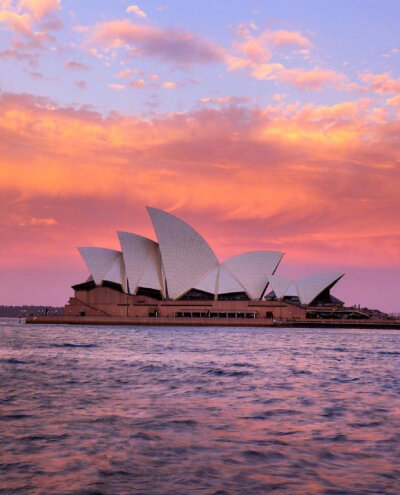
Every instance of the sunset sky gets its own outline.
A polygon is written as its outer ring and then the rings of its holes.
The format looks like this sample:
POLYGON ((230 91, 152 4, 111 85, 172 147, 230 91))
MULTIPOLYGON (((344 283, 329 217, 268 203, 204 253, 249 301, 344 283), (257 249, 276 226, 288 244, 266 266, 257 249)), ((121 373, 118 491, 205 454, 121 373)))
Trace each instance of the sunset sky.
POLYGON ((286 252, 276 274, 294 278, 320 272, 346 272, 332 293, 349 304, 367 305, 386 311, 400 311, 400 2, 396 0, 164 0, 148 0, 135 4, 127 0, 0 0, 0 304, 64 305, 73 293, 70 285, 84 281, 89 276, 76 246, 101 246, 119 249, 117 230, 129 231, 155 238, 145 205, 163 208, 188 222, 206 238, 220 260, 247 250, 272 249, 286 252))

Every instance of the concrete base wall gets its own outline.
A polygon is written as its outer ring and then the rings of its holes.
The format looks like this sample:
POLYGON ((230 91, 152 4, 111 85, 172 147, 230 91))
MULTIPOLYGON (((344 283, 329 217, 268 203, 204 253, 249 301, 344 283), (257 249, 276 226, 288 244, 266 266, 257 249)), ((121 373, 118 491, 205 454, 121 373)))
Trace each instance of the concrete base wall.
MULTIPOLYGON (((203 316, 217 313, 237 315, 233 318, 226 318, 233 321, 244 319, 244 315, 255 314, 255 319, 278 320, 304 320, 306 316, 305 308, 279 301, 176 301, 170 300, 158 301, 145 296, 127 295, 106 287, 98 287, 89 291, 76 291, 74 297, 70 298, 69 302, 65 307, 64 316, 82 316, 93 317, 98 316, 121 317, 148 318, 156 313, 158 318, 164 317, 168 318, 175 317, 180 313, 197 313, 203 316)), ((218 318, 220 321, 225 318, 218 318)))

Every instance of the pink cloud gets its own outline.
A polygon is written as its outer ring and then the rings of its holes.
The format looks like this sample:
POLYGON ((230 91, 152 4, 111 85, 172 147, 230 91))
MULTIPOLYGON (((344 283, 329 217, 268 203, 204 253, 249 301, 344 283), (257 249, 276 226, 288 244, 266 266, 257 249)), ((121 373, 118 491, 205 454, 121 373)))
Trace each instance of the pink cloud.
POLYGON ((19 6, 28 9, 36 19, 40 19, 60 9, 61 5, 59 0, 20 0, 19 6))
POLYGON ((152 26, 135 24, 128 20, 106 22, 97 25, 89 42, 105 46, 119 47, 124 46, 134 52, 135 56, 143 56, 154 57, 166 60, 170 62, 176 62, 185 64, 218 62, 223 60, 224 54, 221 47, 205 39, 199 37, 185 30, 169 29, 163 29, 152 26))
POLYGON ((44 31, 53 31, 60 30, 63 28, 63 24, 61 20, 58 17, 54 16, 48 16, 47 19, 43 20, 40 24, 40 28, 44 31))
POLYGON ((136 5, 131 5, 127 7, 126 12, 129 13, 133 13, 139 17, 146 18, 147 16, 145 12, 136 5))
POLYGON ((28 53, 19 51, 14 48, 10 48, 0 52, 0 59, 7 60, 12 60, 25 61, 29 63, 32 67, 36 67, 38 65, 38 61, 39 55, 35 53, 28 53))
POLYGON ((341 74, 332 70, 326 69, 315 68, 311 70, 291 69, 284 69, 279 71, 276 77, 283 82, 289 83, 305 90, 320 90, 324 86, 328 84, 331 85, 335 85, 344 80, 344 76, 341 74))
POLYGON ((74 84, 77 88, 82 90, 85 89, 86 89, 87 85, 85 81, 81 80, 77 80, 79 81, 75 81, 74 84))
POLYGON ((275 78, 275 74, 285 69, 282 63, 270 61, 276 49, 285 47, 292 48, 301 48, 301 51, 297 51, 303 58, 305 54, 304 51, 307 50, 307 56, 312 45, 310 41, 298 31, 292 31, 282 30, 274 31, 266 30, 257 35, 251 34, 256 28, 255 26, 249 27, 244 26, 237 33, 242 40, 233 42, 233 53, 227 54, 225 58, 229 71, 244 70, 248 71, 252 77, 261 80, 275 78))
POLYGON ((121 91, 126 89, 126 86, 121 84, 113 83, 111 83, 106 86, 111 89, 121 91))
POLYGON ((130 84, 131 87, 136 88, 144 88, 146 86, 146 82, 142 79, 137 79, 139 80, 132 81, 130 84))
POLYGON ((176 89, 178 86, 179 85, 175 82, 171 82, 167 81, 162 84, 162 87, 166 89, 176 89))
POLYGON ((30 15, 26 13, 19 14, 19 13, 9 10, 0 11, 0 24, 3 24, 7 28, 17 33, 26 35, 31 33, 34 21, 30 15))
POLYGON ((276 31, 267 31, 264 35, 270 45, 274 47, 282 47, 287 46, 308 48, 312 47, 312 44, 309 39, 308 39, 298 31, 278 30, 276 31))
POLYGON ((388 73, 378 74, 367 73, 360 76, 360 79, 364 82, 369 84, 369 89, 377 93, 384 94, 396 93, 400 94, 400 79, 395 79, 391 77, 388 73))
POLYGON ((225 97, 211 97, 201 98, 197 101, 202 104, 238 104, 247 102, 251 99, 249 97, 227 96, 225 97))
POLYGON ((85 71, 89 70, 89 67, 86 65, 82 63, 71 60, 68 60, 68 61, 64 63, 64 67, 69 70, 74 71, 85 71))

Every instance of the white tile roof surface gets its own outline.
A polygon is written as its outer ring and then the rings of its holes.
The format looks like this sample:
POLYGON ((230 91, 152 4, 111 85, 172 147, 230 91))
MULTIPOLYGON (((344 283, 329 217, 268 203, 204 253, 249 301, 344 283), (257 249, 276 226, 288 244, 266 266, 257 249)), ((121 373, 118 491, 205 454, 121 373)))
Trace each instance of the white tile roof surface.
POLYGON ((118 232, 118 234, 123 254, 130 292, 134 294, 139 286, 161 290, 160 273, 158 249, 158 244, 150 239, 136 234, 125 232, 118 232), (142 285, 145 283, 149 285, 142 285))
POLYGON ((303 277, 296 280, 295 283, 299 296, 301 304, 309 304, 324 290, 338 281, 344 274, 338 273, 325 273, 323 274, 319 274, 308 276, 303 277))
POLYGON ((121 252, 107 248, 93 247, 79 247, 78 250, 83 258, 96 285, 101 285, 105 275, 110 269, 116 260, 121 256, 121 252))
POLYGON ((163 265, 167 282, 168 294, 170 298, 176 299, 192 288, 209 272, 213 269, 218 266, 218 260, 207 242, 191 227, 186 223, 173 215, 158 209, 147 207, 148 211, 152 221, 160 247, 163 265))
POLYGON ((225 260, 223 264, 241 283, 245 288, 246 292, 251 299, 260 299, 268 282, 268 275, 273 274, 277 267, 284 253, 272 251, 253 251, 240 254, 225 260))

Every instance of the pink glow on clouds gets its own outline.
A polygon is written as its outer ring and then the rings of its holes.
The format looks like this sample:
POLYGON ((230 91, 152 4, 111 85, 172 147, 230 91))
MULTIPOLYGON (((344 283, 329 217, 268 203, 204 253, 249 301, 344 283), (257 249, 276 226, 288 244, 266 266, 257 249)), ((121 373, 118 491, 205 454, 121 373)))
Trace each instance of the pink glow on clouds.
MULTIPOLYGON (((0 50, 2 73, 0 101, 0 274, 5 288, 0 303, 63 304, 71 292, 67 286, 82 281, 87 274, 75 247, 81 243, 119 248, 115 231, 121 229, 155 237, 144 207, 149 204, 178 214, 206 237, 220 259, 251 249, 270 249, 286 251, 280 274, 294 277, 322 271, 346 271, 336 294, 350 303, 366 304, 399 311, 400 239, 399 193, 400 189, 400 97, 399 50, 392 44, 376 56, 380 64, 365 56, 366 64, 357 66, 351 58, 356 40, 354 23, 348 28, 352 47, 344 54, 324 53, 330 20, 321 28, 283 19, 270 19, 268 2, 260 4, 259 13, 226 22, 234 10, 222 2, 214 20, 203 5, 192 23, 170 5, 162 11, 149 4, 103 3, 102 12, 94 12, 81 4, 72 7, 59 0, 0 0, 0 24, 4 36, 0 50)), ((369 51, 376 47, 370 40, 369 51)))

